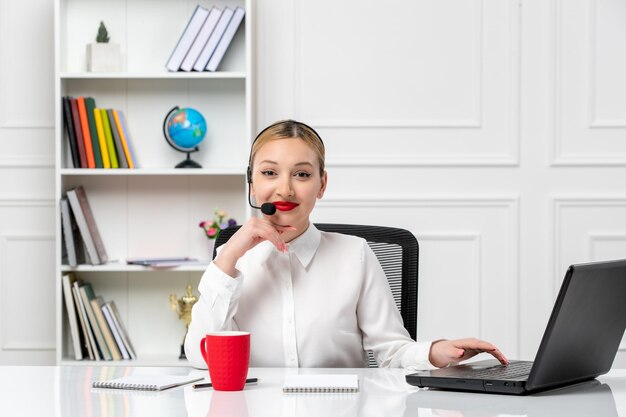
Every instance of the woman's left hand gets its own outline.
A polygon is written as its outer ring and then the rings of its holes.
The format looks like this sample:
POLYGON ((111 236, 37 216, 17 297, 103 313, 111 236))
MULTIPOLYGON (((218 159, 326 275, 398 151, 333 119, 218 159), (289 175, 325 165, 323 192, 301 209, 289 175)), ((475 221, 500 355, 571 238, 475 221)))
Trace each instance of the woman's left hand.
POLYGON ((432 365, 441 368, 451 364, 455 364, 468 359, 480 353, 488 353, 500 361, 504 365, 508 364, 508 360, 496 346, 488 342, 473 338, 464 338, 466 339, 448 340, 439 340, 432 343, 429 355, 429 360, 432 365))

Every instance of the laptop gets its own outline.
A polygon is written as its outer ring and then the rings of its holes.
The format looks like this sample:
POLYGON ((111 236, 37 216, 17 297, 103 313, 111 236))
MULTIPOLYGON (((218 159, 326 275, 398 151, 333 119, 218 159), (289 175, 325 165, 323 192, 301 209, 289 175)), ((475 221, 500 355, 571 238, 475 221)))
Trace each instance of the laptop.
POLYGON ((573 265, 568 268, 534 361, 512 361, 507 365, 502 365, 496 360, 481 361, 434 370, 414 373, 406 376, 406 381, 414 386, 468 391, 522 395, 571 384, 594 378, 609 371, 613 362, 626 328, 626 259, 573 265))

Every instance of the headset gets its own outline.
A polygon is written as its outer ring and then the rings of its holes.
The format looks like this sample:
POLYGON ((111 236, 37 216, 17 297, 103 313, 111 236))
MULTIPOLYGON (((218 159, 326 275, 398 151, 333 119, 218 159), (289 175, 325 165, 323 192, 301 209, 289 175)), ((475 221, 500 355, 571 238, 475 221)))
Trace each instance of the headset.
POLYGON ((256 209, 260 209, 263 214, 268 215, 273 215, 277 211, 276 206, 272 203, 263 203, 260 207, 252 204, 250 192, 251 192, 252 176, 252 172, 251 168, 252 162, 252 150, 255 142, 268 130, 280 124, 284 123, 293 126, 305 127, 311 131, 324 147, 324 143, 317 131, 308 125, 291 119, 287 119, 273 123, 264 129, 257 135, 252 143, 246 171, 246 174, 248 186, 248 202, 251 207, 256 209))

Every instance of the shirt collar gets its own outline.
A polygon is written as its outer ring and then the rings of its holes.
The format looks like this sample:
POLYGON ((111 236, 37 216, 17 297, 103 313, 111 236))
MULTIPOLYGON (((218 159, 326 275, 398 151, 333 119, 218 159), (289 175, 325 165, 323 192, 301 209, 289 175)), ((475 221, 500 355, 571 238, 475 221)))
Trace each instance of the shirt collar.
POLYGON ((321 238, 321 232, 310 222, 307 230, 301 235, 287 244, 289 252, 295 255, 305 269, 307 268, 315 254, 319 246, 321 238))

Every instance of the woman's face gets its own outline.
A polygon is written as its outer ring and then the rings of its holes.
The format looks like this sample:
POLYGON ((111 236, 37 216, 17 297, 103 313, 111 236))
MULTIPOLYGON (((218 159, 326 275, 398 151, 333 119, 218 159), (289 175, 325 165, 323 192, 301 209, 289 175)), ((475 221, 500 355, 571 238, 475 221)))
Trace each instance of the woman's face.
POLYGON ((296 227, 296 232, 283 234, 286 242, 305 231, 309 222, 309 216, 315 205, 317 199, 322 198, 327 184, 326 173, 320 177, 320 166, 315 151, 299 138, 285 138, 271 141, 263 145, 256 153, 253 164, 251 192, 259 206, 267 202, 275 203, 277 210, 275 214, 267 217, 271 222, 278 225, 296 227))

